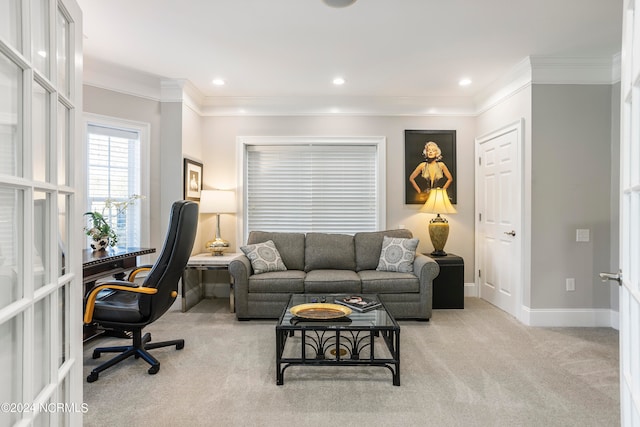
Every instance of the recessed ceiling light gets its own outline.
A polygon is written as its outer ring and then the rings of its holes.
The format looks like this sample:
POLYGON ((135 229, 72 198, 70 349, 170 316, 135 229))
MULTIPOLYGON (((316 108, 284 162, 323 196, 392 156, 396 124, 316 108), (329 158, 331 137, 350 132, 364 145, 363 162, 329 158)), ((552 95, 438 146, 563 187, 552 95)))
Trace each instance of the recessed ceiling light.
POLYGON ((213 80, 212 83, 217 86, 221 86, 225 85, 225 80, 224 80, 220 78, 217 78, 213 80))
POLYGON ((346 80, 342 77, 337 77, 333 79, 333 84, 338 86, 341 85, 345 84, 346 80))
POLYGON ((331 7, 340 8, 349 6, 353 4, 357 0, 323 0, 323 2, 327 5, 331 7))
POLYGON ((472 82, 471 80, 467 78, 464 78, 460 80, 459 83, 460 86, 467 86, 471 84, 472 82))

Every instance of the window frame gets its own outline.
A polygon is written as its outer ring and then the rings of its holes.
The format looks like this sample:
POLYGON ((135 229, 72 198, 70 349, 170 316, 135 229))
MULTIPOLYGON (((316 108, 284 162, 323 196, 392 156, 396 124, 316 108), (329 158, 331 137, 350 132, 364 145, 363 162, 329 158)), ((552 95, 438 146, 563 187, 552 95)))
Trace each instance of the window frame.
POLYGON ((246 243, 249 232, 246 217, 247 193, 246 193, 248 149, 251 146, 278 146, 297 145, 301 146, 310 145, 368 145, 376 147, 377 174, 375 182, 377 199, 376 216, 376 230, 382 230, 386 228, 386 137, 382 136, 237 136, 237 150, 238 171, 237 182, 238 207, 237 218, 238 223, 237 232, 237 241, 246 243))
MULTIPOLYGON (((83 139, 85 146, 88 142, 88 130, 90 125, 96 126, 109 127, 133 131, 138 133, 140 137, 140 195, 149 198, 150 192, 150 167, 149 163, 150 143, 150 124, 146 123, 91 113, 83 113, 83 139)), ((140 247, 149 247, 150 243, 150 239, 149 202, 138 202, 140 209, 140 247)), ((89 209, 88 181, 85 185, 86 194, 85 201, 85 209, 89 209)), ((84 163, 84 171, 88 177, 88 158, 85 154, 84 163)))

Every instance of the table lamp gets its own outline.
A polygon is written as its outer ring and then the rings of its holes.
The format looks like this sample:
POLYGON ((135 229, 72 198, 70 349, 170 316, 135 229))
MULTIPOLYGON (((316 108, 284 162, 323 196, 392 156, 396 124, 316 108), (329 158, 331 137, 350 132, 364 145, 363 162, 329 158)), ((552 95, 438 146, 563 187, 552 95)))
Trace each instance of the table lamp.
POLYGON ((222 255, 225 249, 229 246, 229 242, 221 238, 220 229, 220 214, 225 213, 235 213, 236 209, 235 192, 228 190, 202 190, 200 201, 200 213, 215 213, 217 217, 216 230, 215 238, 205 243, 205 248, 214 255, 222 255))
POLYGON ((443 250, 447 240, 449 232, 449 225, 447 220, 439 215, 442 214, 448 214, 457 212, 449 200, 446 189, 440 188, 431 189, 427 200, 419 211, 438 215, 429 222, 429 233, 434 250, 430 255, 435 256, 447 256, 446 252, 443 250))

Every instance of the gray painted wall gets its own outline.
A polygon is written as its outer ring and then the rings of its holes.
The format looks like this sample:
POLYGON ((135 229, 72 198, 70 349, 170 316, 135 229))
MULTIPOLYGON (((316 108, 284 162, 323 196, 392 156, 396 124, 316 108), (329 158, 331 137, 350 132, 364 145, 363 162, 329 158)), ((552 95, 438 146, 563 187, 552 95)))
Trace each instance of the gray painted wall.
POLYGON ((597 273, 610 269, 611 248, 612 189, 611 175, 612 161, 612 87, 608 85, 532 85, 532 183, 531 308, 610 308, 610 292, 608 286, 601 283, 597 273), (586 243, 576 242, 576 232, 578 228, 590 230, 590 241, 586 243), (566 292, 565 278, 576 278, 575 292, 566 292))

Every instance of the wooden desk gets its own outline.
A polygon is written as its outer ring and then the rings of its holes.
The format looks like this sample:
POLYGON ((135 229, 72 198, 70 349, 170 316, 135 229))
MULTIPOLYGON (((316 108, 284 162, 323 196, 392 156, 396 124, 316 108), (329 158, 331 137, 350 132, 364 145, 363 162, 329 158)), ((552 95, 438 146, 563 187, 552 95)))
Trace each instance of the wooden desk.
POLYGON ((96 251, 89 249, 83 250, 83 282, 85 285, 85 292, 89 290, 87 283, 92 287, 96 280, 107 277, 112 276, 118 279, 124 278, 125 272, 136 267, 137 263, 137 257, 148 254, 155 253, 155 248, 148 248, 128 247, 122 248, 116 247, 110 248, 104 250, 96 251))
MULTIPOLYGON (((137 266, 137 257, 156 252, 155 248, 147 248, 129 247, 121 248, 117 247, 113 248, 109 247, 108 249, 97 251, 93 251, 90 249, 83 250, 83 283, 85 296, 95 285, 97 279, 112 277, 119 280, 124 279, 125 272, 131 270, 137 266)), ((100 334, 94 325, 84 325, 83 332, 83 341, 85 342, 100 334)))

